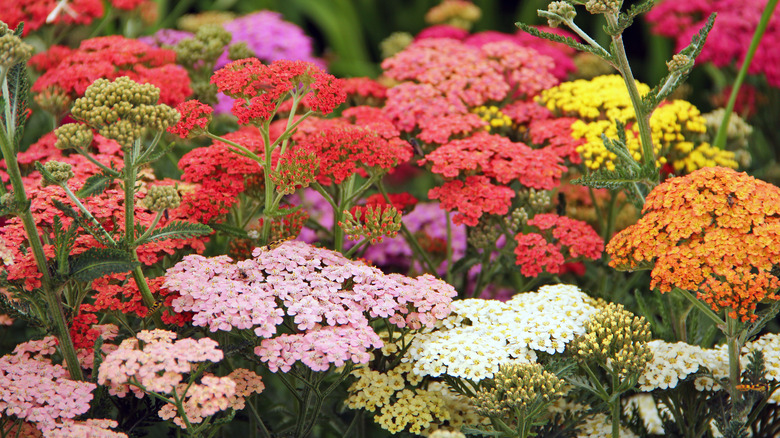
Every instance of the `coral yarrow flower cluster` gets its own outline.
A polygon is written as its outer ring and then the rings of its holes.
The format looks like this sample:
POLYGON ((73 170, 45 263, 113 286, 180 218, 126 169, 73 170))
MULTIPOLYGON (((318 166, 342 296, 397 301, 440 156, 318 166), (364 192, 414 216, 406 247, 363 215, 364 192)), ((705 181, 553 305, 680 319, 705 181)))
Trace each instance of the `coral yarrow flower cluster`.
POLYGON ((432 326, 450 313, 449 305, 456 293, 453 287, 429 275, 412 278, 397 274, 385 275, 378 269, 350 260, 335 252, 314 247, 302 242, 290 241, 271 249, 258 247, 253 253, 254 258, 234 263, 226 256, 207 258, 195 255, 189 256, 168 271, 165 287, 182 295, 173 301, 175 311, 194 312, 193 325, 206 326, 212 331, 251 330, 263 339, 255 351, 272 371, 288 371, 298 360, 315 371, 327 370, 331 364, 341 367, 345 362, 366 363, 369 359, 369 351, 382 346, 382 341, 369 324, 373 320, 382 318, 399 327, 413 329, 432 326), (292 318, 293 333, 280 333, 279 327, 286 318, 292 318))
POLYGON ((754 312, 757 304, 764 300, 776 300, 780 280, 772 271, 780 262, 780 192, 780 188, 730 169, 716 167, 702 169, 687 176, 674 178, 657 187, 648 195, 641 220, 617 234, 608 244, 607 251, 612 257, 610 265, 619 269, 635 269, 652 266, 652 285, 664 293, 675 287, 698 293, 698 297, 716 311, 726 309, 730 318, 752 321, 756 319, 754 312))
POLYGON ((232 113, 237 117, 240 124, 246 124, 271 120, 281 103, 296 94, 304 95, 302 104, 314 111, 323 114, 328 114, 347 98, 339 80, 312 63, 301 61, 278 60, 267 66, 256 58, 248 58, 232 62, 216 72, 212 77, 211 82, 216 85, 218 90, 237 100, 233 104, 232 113))

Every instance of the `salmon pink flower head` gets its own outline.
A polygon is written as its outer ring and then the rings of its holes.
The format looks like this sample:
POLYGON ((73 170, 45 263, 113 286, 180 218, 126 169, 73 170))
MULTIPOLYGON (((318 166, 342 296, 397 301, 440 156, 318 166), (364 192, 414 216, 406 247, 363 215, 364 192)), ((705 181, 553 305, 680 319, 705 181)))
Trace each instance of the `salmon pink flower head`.
POLYGON ((57 343, 55 337, 47 337, 40 341, 31 341, 18 345, 12 354, 0 357, 0 416, 5 418, 12 416, 35 424, 39 430, 48 431, 56 428, 61 421, 72 419, 85 413, 90 409, 90 405, 96 385, 92 383, 70 380, 68 371, 60 365, 52 363, 47 356, 53 353, 53 345, 57 343))
POLYGON ((338 253, 296 241, 288 241, 274 248, 256 248, 253 253, 254 258, 234 263, 226 256, 207 258, 195 255, 186 257, 166 273, 166 287, 181 294, 173 303, 173 310, 193 312, 193 325, 206 326, 212 331, 253 330, 258 337, 265 338, 254 352, 274 371, 287 371, 298 361, 314 370, 324 370, 332 365, 340 366, 346 362, 367 363, 371 349, 382 347, 382 341, 370 326, 371 321, 382 318, 399 327, 414 329, 434 326, 435 322, 449 315, 449 305, 456 293, 453 287, 427 274, 413 279, 397 274, 385 274, 360 262, 350 260, 338 253), (278 334, 278 328, 286 317, 292 320, 292 333, 278 334))
POLYGON ((615 235, 606 247, 612 258, 610 265, 619 269, 632 270, 652 267, 651 285, 666 293, 675 287, 694 292, 715 311, 725 310, 730 318, 753 322, 757 317, 754 312, 758 303, 765 300, 776 300, 780 279, 772 272, 780 263, 780 188, 727 168, 715 167, 701 169, 686 176, 673 178, 658 186, 647 197, 642 219, 615 235))
POLYGON ((210 81, 217 86, 218 91, 237 99, 233 104, 232 113, 239 118, 239 124, 248 124, 254 121, 266 121, 271 119, 276 113, 280 104, 294 94, 303 96, 302 104, 314 111, 323 114, 329 114, 346 99, 346 94, 341 86, 341 81, 310 62, 300 61, 277 60, 267 66, 256 58, 247 58, 230 63, 216 72, 210 81))

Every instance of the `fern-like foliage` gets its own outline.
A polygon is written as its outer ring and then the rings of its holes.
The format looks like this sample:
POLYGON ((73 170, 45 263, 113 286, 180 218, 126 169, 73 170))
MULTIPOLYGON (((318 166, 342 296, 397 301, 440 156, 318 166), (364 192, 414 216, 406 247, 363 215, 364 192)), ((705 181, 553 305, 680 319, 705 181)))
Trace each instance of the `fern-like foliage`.
POLYGON ((757 319, 746 327, 742 332, 739 338, 740 343, 744 344, 756 335, 763 329, 765 325, 771 321, 773 321, 780 311, 780 302, 774 301, 770 306, 757 312, 756 313, 757 319))
POLYGON ((109 241, 105 236, 105 231, 100 225, 95 223, 80 212, 75 210, 69 205, 62 202, 56 199, 51 199, 56 208, 60 210, 65 215, 73 219, 85 230, 97 240, 101 244, 107 247, 113 247, 117 245, 109 241))
POLYGON ((154 162, 173 149, 177 142, 171 142, 164 146, 157 146, 154 151, 145 156, 138 160, 135 164, 137 166, 141 166, 148 163, 154 162))
POLYGON ((76 280, 85 282, 93 280, 109 274, 122 273, 132 271, 135 267, 141 264, 134 260, 130 253, 114 248, 91 248, 86 251, 74 257, 70 263, 70 268, 69 277, 76 280))
POLYGON ((155 230, 148 236, 142 240, 136 241, 136 246, 147 242, 167 240, 170 239, 184 239, 209 234, 213 232, 212 228, 204 224, 181 221, 173 221, 165 226, 155 230))
POLYGON ((645 195, 636 192, 641 189, 639 184, 649 181, 653 181, 657 176, 657 171, 643 167, 637 169, 617 166, 615 170, 610 170, 603 168, 581 177, 571 182, 594 188, 604 188, 612 190, 624 190, 628 196, 629 199, 637 208, 642 209, 643 201, 641 198, 645 195))
POLYGON ((29 302, 19 299, 13 299, 5 294, 0 294, 0 312, 9 316, 15 319, 20 319, 32 327, 44 327, 44 323, 36 317, 29 302))
POLYGON ((655 4, 655 0, 646 0, 642 2, 634 4, 625 12, 619 13, 616 27, 608 26, 605 27, 606 31, 609 35, 618 35, 623 33, 626 29, 632 25, 635 17, 651 10, 655 4))
MULTIPOLYGON (((12 119, 12 123, 16 126, 15 136, 12 140, 15 148, 18 148, 22 137, 27 119, 28 102, 30 85, 26 68, 26 63, 22 62, 14 65, 8 71, 6 78, 9 96, 4 96, 3 103, 10 106, 10 114, 12 119)), ((20 38, 22 37, 23 23, 20 23, 14 34, 20 38)), ((0 122, 6 126, 6 116, 5 111, 0 111, 0 122)), ((0 109, 4 106, 0 104, 0 109)))
MULTIPOLYGON (((104 170, 100 173, 90 176, 76 193, 79 198, 85 198, 101 194, 110 186, 112 185, 116 177, 115 174, 113 174, 104 170)), ((113 170, 113 162, 111 167, 113 170)))
POLYGON ((247 232, 241 228, 219 223, 212 223, 208 224, 212 229, 234 237, 243 238, 245 239, 248 238, 247 232))
MULTIPOLYGON (((657 106, 680 86, 684 83, 690 72, 677 70, 669 73, 659 83, 659 84, 643 97, 643 105, 648 112, 652 112, 657 106)), ((690 44, 679 52, 680 55, 684 55, 691 59, 691 66, 701 52, 708 36, 714 24, 716 13, 712 13, 709 17, 707 21, 697 34, 693 36, 690 44)))
POLYGON ((573 38, 542 31, 536 28, 521 22, 518 22, 514 24, 522 30, 534 36, 556 42, 561 43, 580 51, 591 53, 609 62, 614 64, 614 60, 611 54, 604 51, 601 51, 589 45, 583 44, 576 41, 573 38))

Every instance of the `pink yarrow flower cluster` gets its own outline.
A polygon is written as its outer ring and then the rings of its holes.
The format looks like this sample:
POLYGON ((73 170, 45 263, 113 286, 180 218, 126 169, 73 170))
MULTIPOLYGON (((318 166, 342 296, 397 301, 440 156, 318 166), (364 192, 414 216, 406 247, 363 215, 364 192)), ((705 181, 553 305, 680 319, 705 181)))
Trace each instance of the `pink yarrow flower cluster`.
POLYGON ((72 419, 87 412, 93 397, 92 391, 97 387, 94 383, 70 380, 68 371, 60 365, 52 363, 48 356, 56 352, 56 339, 50 336, 39 341, 30 341, 18 345, 12 354, 0 357, 0 414, 17 418, 32 423, 42 431, 47 432, 62 426, 62 422, 72 419))
POLYGON ((369 360, 368 351, 382 346, 382 342, 370 326, 371 319, 383 318, 401 328, 419 329, 432 326, 450 313, 449 305, 456 293, 453 287, 427 274, 413 279, 397 274, 387 275, 360 262, 352 261, 333 251, 314 247, 303 242, 291 241, 272 249, 258 248, 253 251, 253 258, 234 263, 226 256, 207 258, 196 255, 188 256, 167 272, 165 286, 181 295, 171 303, 176 312, 193 312, 193 325, 208 326, 211 331, 241 329, 252 329, 256 335, 264 339, 254 352, 273 370, 287 371, 298 361, 315 370, 325 370, 332 364, 339 366, 346 362, 365 363, 369 360), (284 318, 289 318, 293 325, 291 333, 279 333, 284 318))
POLYGON ((195 383, 191 375, 187 381, 183 377, 190 374, 201 364, 207 362, 218 362, 224 357, 216 341, 209 338, 176 340, 177 334, 166 330, 156 329, 151 331, 143 330, 134 337, 124 340, 116 350, 107 355, 99 368, 98 383, 107 386, 110 394, 123 398, 131 391, 140 399, 148 391, 164 397, 172 395, 183 401, 184 417, 171 402, 158 411, 161 418, 170 419, 183 428, 187 428, 187 423, 196 424, 219 411, 231 408, 243 408, 245 398, 253 392, 261 392, 264 387, 259 377, 249 370, 235 371, 235 381, 231 376, 219 377, 208 374, 202 377, 200 383, 195 383))

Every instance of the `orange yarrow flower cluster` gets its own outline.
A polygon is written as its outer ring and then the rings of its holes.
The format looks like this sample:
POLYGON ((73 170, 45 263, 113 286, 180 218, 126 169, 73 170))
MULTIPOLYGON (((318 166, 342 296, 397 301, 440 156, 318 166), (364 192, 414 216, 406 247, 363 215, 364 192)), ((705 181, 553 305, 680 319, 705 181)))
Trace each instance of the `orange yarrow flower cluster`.
POLYGON ((729 318, 753 321, 757 318, 754 313, 757 303, 766 300, 778 300, 777 290, 780 285, 780 279, 772 273, 772 269, 780 264, 780 188, 727 168, 714 167, 699 170, 684 177, 673 178, 655 188, 647 197, 642 218, 635 224, 617 234, 608 244, 607 251, 612 257, 610 265, 619 269, 638 269, 644 266, 653 265, 651 285, 666 293, 675 287, 698 292, 698 298, 710 305, 715 312, 726 308, 729 318))

